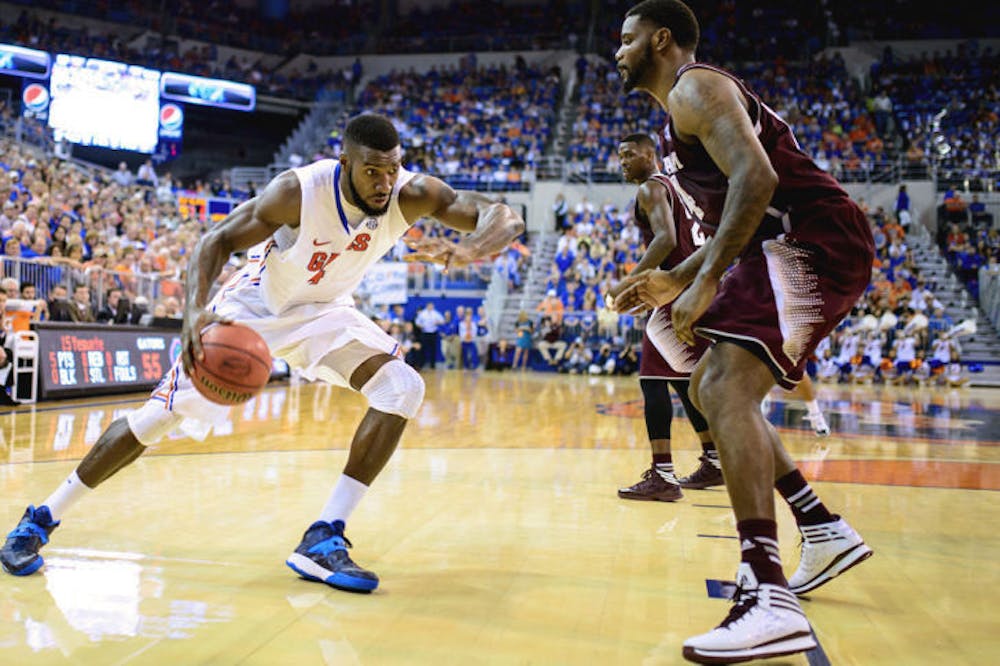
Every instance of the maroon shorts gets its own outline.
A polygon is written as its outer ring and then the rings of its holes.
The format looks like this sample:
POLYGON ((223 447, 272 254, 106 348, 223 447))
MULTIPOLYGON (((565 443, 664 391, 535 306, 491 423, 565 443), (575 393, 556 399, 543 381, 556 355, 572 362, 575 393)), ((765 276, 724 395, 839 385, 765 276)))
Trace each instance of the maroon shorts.
POLYGON ((710 307, 696 325, 695 332, 715 342, 726 341, 737 343, 751 351, 770 367, 779 385, 787 389, 793 388, 801 380, 806 362, 820 341, 832 331, 857 303, 871 279, 874 246, 869 224, 864 213, 847 198, 793 212, 793 230, 776 238, 753 242, 741 256, 738 264, 726 274, 710 307))
POLYGON ((708 340, 698 337, 695 347, 691 347, 680 341, 675 334, 671 321, 671 309, 668 305, 654 309, 650 315, 645 327, 639 373, 641 378, 688 379, 695 366, 709 345, 708 340))

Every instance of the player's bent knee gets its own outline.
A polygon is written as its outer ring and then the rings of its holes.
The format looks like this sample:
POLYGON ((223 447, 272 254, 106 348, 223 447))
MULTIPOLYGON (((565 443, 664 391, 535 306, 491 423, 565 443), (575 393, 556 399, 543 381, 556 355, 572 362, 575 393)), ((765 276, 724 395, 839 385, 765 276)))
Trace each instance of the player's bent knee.
POLYGON ((167 410, 162 402, 155 400, 148 400, 142 407, 128 414, 126 418, 129 428, 140 444, 144 446, 149 446, 158 442, 178 425, 183 418, 167 410))
POLYGON ((383 412, 397 415, 407 419, 413 418, 423 401, 425 386, 423 379, 414 369, 402 361, 394 360, 383 364, 362 387, 361 391, 368 399, 370 408, 383 412))

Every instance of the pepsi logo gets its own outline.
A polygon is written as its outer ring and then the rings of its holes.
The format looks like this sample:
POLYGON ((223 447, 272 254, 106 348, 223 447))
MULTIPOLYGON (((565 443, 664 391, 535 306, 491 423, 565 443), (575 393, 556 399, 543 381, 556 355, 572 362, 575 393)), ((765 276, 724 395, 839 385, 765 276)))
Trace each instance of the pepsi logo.
POLYGON ((184 117, 182 109, 176 104, 169 103, 162 106, 160 112, 160 127, 165 130, 173 131, 178 130, 182 127, 184 117))
POLYGON ((43 111, 48 107, 49 101, 49 92, 45 86, 37 83, 33 83, 26 86, 23 91, 22 96, 23 103, 26 109, 33 112, 39 112, 43 111))

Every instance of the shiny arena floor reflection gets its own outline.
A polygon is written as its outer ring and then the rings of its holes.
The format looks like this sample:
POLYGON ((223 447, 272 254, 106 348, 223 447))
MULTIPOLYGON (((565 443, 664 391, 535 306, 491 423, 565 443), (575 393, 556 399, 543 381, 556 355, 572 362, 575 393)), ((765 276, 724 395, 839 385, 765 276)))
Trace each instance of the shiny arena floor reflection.
MULTIPOLYGON (((719 623, 727 604, 707 597, 705 580, 731 578, 736 556, 734 523, 723 490, 690 491, 676 504, 628 503, 616 498, 616 488, 635 482, 649 460, 637 380, 438 371, 427 374, 427 402, 349 526, 356 561, 380 573, 383 588, 371 596, 353 595, 297 580, 282 563, 320 508, 344 461, 347 444, 364 410, 364 399, 345 391, 314 385, 276 385, 234 413, 228 425, 203 443, 181 438, 166 440, 71 511, 44 551, 47 566, 36 577, 0 577, 0 664, 238 663, 377 664, 539 663, 675 664, 684 638, 719 623)), ((848 516, 877 553, 870 561, 815 593, 805 606, 830 664, 990 664, 1000 649, 990 591, 1000 580, 997 491, 1000 487, 1000 391, 820 386, 820 398, 834 434, 819 440, 803 420, 803 406, 775 391, 769 416, 829 507, 848 516)), ((0 528, 9 530, 29 502, 39 502, 72 469, 110 422, 137 406, 143 395, 43 404, 0 414, 0 528)), ((676 467, 684 474, 697 463, 698 444, 685 419, 673 426, 676 467)), ((786 569, 797 563, 797 534, 787 510, 779 507, 779 526, 786 569)), ((774 663, 806 664, 803 655, 774 663)))

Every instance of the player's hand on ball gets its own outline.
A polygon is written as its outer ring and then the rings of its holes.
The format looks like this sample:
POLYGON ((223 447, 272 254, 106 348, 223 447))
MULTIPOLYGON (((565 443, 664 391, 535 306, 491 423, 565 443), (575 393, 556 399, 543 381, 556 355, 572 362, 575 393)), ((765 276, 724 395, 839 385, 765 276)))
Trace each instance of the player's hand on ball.
POLYGON ((181 336, 182 350, 182 365, 189 377, 193 373, 195 360, 200 361, 204 359, 204 354, 201 341, 201 332, 209 325, 213 323, 228 324, 232 321, 202 308, 190 308, 185 311, 181 336))

